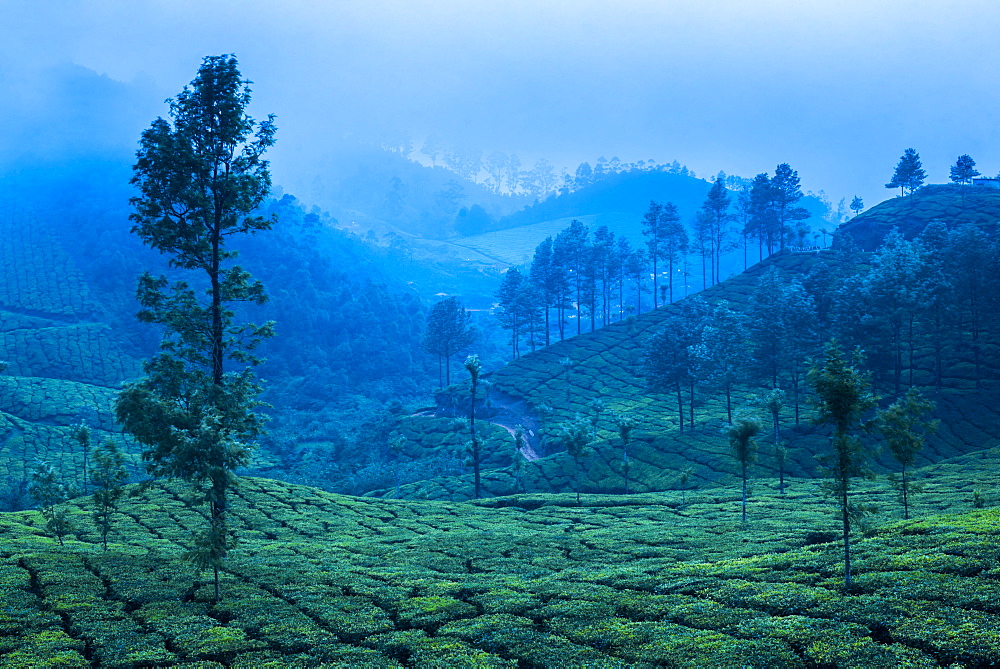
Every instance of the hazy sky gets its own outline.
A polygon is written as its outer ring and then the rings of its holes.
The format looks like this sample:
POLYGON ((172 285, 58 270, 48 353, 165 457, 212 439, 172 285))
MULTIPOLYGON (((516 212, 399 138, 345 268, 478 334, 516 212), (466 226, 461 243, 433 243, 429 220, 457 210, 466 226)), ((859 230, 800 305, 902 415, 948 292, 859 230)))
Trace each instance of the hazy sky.
MULTIPOLYGON (((36 119, 54 86, 53 74, 74 65, 103 74, 117 110, 87 109, 76 140, 54 137, 51 142, 82 141, 97 131, 133 138, 163 109, 162 101, 192 79, 203 55, 235 52, 245 75, 255 81, 254 115, 278 115, 278 144, 271 156, 276 181, 292 188, 309 182, 312 168, 342 136, 367 139, 406 134, 417 140, 432 133, 452 143, 517 153, 526 164, 543 155, 568 167, 599 156, 683 162, 703 176, 720 170, 750 176, 786 161, 799 171, 805 189, 825 189, 833 200, 859 193, 869 205, 892 194, 883 188, 905 147, 919 151, 931 181, 947 181, 947 168, 960 153, 970 153, 991 176, 1000 170, 1000 136, 998 132, 1000 2, 982 0, 958 1, 666 0, 326 0, 3 0, 4 20, 0 32, 0 83, 8 106, 36 119)), ((0 128, 0 148, 7 150, 26 138, 0 128)), ((88 103, 61 92, 59 105, 88 103)))

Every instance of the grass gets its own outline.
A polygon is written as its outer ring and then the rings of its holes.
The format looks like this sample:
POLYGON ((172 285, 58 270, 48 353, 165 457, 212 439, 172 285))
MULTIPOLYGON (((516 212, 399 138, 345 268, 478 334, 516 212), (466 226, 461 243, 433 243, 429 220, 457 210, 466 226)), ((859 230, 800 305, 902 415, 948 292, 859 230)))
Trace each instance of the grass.
MULTIPOLYGON (((89 497, 66 504, 76 529, 64 548, 45 535, 39 512, 21 512, 0 516, 0 666, 141 666, 194 663, 200 666, 677 666, 688 667, 984 666, 1000 661, 1000 509, 969 510, 970 470, 995 491, 1000 451, 978 461, 960 461, 920 471, 929 489, 918 500, 918 518, 894 522, 892 513, 867 528, 855 547, 856 591, 842 593, 840 544, 823 542, 837 526, 833 506, 817 496, 815 481, 793 480, 790 493, 782 498, 760 481, 751 500, 751 522, 740 526, 736 487, 681 494, 585 495, 579 508, 573 495, 524 495, 469 504, 352 498, 264 479, 243 479, 230 512, 241 542, 227 562, 223 578, 224 602, 213 606, 211 586, 179 558, 193 530, 205 522, 200 510, 185 504, 186 489, 180 484, 160 484, 126 501, 105 554, 89 513, 89 497)), ((892 492, 877 485, 858 499, 887 501, 892 492)))

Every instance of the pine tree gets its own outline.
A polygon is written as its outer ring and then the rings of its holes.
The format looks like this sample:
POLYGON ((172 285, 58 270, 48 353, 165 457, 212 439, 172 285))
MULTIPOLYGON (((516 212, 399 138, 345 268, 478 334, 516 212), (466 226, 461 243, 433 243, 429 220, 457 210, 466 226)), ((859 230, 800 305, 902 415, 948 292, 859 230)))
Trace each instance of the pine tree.
POLYGON ((901 187, 901 196, 907 193, 911 195, 922 186, 926 177, 926 173, 923 169, 919 156, 913 148, 907 148, 897 164, 891 181, 884 186, 888 188, 901 187))
POLYGON ((810 217, 809 212, 801 206, 797 206, 803 195, 800 188, 800 182, 797 171, 793 170, 786 162, 777 166, 774 176, 771 180, 771 190, 775 221, 776 233, 780 248, 784 248, 786 239, 798 231, 792 228, 810 217))
POLYGON ((258 124, 245 113, 251 93, 232 56, 206 57, 194 82, 169 102, 171 122, 159 117, 142 135, 132 180, 140 195, 133 198, 132 231, 150 247, 170 256, 170 264, 190 277, 170 285, 166 277, 144 274, 139 281, 140 320, 162 326, 164 333, 160 354, 144 363, 145 378, 125 386, 115 402, 116 419, 147 448, 143 455, 151 475, 181 478, 192 483, 209 507, 208 526, 187 556, 199 568, 212 568, 215 576, 215 601, 220 600, 218 571, 234 541, 227 526, 228 492, 235 482, 234 470, 248 463, 253 440, 261 433, 264 418, 258 413, 260 388, 251 368, 262 361, 253 354, 258 344, 273 334, 272 325, 237 324, 233 306, 238 303, 265 303, 264 286, 241 267, 230 264, 237 254, 226 246, 232 236, 268 230, 274 220, 252 215, 270 194, 271 178, 263 154, 274 142, 273 116, 258 124))
POLYGON ((660 216, 661 242, 659 248, 662 259, 667 263, 669 303, 674 301, 674 277, 676 268, 688 251, 689 241, 686 229, 681 222, 681 218, 675 205, 670 201, 663 205, 660 216))
POLYGON ((965 185, 971 182, 973 178, 982 175, 979 171, 975 169, 975 162, 968 154, 963 154, 957 158, 955 165, 951 166, 950 171, 950 180, 955 183, 961 184, 962 204, 964 207, 965 185))

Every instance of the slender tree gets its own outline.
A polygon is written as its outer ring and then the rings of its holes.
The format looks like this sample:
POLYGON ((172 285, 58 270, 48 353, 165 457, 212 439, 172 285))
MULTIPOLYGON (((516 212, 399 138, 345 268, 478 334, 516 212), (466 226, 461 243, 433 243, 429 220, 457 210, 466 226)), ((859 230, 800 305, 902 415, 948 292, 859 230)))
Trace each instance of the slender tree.
POLYGON ((728 249, 728 240, 732 232, 733 215, 729 212, 730 200, 727 190, 722 179, 717 176, 699 212, 700 219, 704 220, 707 234, 709 250, 711 255, 711 280, 713 285, 721 280, 719 267, 722 253, 728 249))
POLYGON ((876 429, 901 467, 900 478, 893 481, 900 492, 904 510, 904 518, 909 520, 909 509, 910 497, 913 493, 920 492, 921 488, 908 477, 908 469, 915 464, 917 455, 926 443, 927 436, 936 431, 940 423, 936 420, 926 420, 925 416, 934 411, 934 404, 925 398, 917 388, 910 388, 905 395, 885 409, 878 412, 876 419, 876 429))
POLYGON ((87 425, 83 421, 73 429, 73 436, 79 445, 82 453, 83 469, 83 491, 84 495, 89 494, 89 487, 87 479, 89 470, 88 459, 91 441, 90 431, 87 425))
POLYGON ((144 364, 145 378, 125 386, 115 402, 116 419, 148 449, 142 454, 152 475, 182 478, 194 484, 209 507, 208 528, 195 538, 194 548, 186 555, 199 568, 212 568, 215 578, 215 599, 219 601, 219 570, 234 540, 227 527, 228 493, 236 481, 233 470, 248 463, 253 441, 261 432, 264 417, 256 412, 260 390, 251 368, 262 361, 253 354, 258 343, 274 334, 271 322, 261 326, 237 323, 233 305, 244 302, 265 303, 264 286, 241 267, 230 264, 237 253, 226 246, 233 235, 250 234, 269 229, 274 220, 253 215, 271 191, 271 178, 263 154, 274 142, 273 116, 258 124, 245 113, 251 93, 232 56, 206 57, 194 82, 169 102, 171 122, 159 117, 142 135, 132 180, 139 194, 133 198, 132 230, 148 246, 170 256, 170 263, 201 286, 181 280, 171 286, 166 278, 144 274, 139 281, 140 320, 162 326, 164 335, 160 353, 144 364))
POLYGON ((785 401, 785 392, 779 388, 775 387, 753 398, 752 404, 765 411, 771 416, 773 431, 773 452, 779 473, 779 494, 785 495, 784 467, 786 452, 780 438, 780 413, 785 401))
POLYGON ((95 486, 93 501, 94 507, 93 518, 101 533, 104 550, 108 550, 107 538, 112 526, 113 517, 118 511, 119 502, 124 493, 124 485, 129 477, 125 465, 125 457, 113 439, 109 438, 93 449, 93 467, 89 472, 90 477, 95 486))
POLYGON ((66 488, 60 483, 58 474, 52 466, 39 460, 31 471, 28 492, 41 506, 42 514, 46 521, 46 528, 52 535, 56 537, 60 545, 64 545, 63 537, 73 529, 65 510, 59 506, 68 496, 66 488))
POLYGON ((738 412, 724 431, 729 440, 733 453, 739 464, 742 483, 741 522, 745 524, 747 519, 748 471, 756 456, 757 447, 756 442, 756 435, 763 429, 760 421, 756 416, 743 410, 738 412))
POLYGON ((628 413, 617 413, 614 417, 614 422, 618 430, 619 436, 622 442, 623 454, 623 464, 624 494, 629 495, 629 466, 628 450, 631 439, 631 435, 637 424, 637 420, 628 413))
POLYGON ((472 461, 474 472, 474 488, 475 500, 481 497, 480 446, 477 436, 475 422, 475 415, 479 377, 481 369, 481 364, 478 355, 469 355, 466 360, 464 365, 470 376, 470 406, 469 423, 471 435, 472 461))
POLYGON ((810 367, 807 378, 816 395, 817 424, 833 426, 832 453, 821 460, 828 482, 824 489, 827 494, 836 498, 841 509, 844 550, 844 582, 846 590, 851 590, 852 582, 850 542, 851 519, 858 511, 851 503, 849 495, 852 479, 861 476, 872 476, 866 465, 869 453, 855 433, 863 427, 866 414, 876 406, 877 398, 872 392, 869 375, 861 370, 862 354, 859 350, 848 356, 836 340, 831 340, 825 347, 822 358, 814 361, 810 367))
POLYGON ((427 327, 423 340, 423 346, 426 351, 439 357, 445 364, 445 385, 450 385, 450 362, 452 357, 471 345, 475 338, 475 332, 470 323, 471 317, 456 297, 450 297, 436 303, 432 308, 427 320, 427 327))
POLYGON ((581 482, 584 456, 586 452, 586 448, 591 441, 590 436, 590 427, 587 421, 577 416, 576 420, 562 424, 559 431, 558 438, 574 462, 576 471, 575 491, 578 505, 581 505, 581 482))
POLYGON ((653 272, 653 293, 654 309, 658 306, 657 301, 658 269, 658 262, 662 257, 662 252, 663 233, 661 217, 663 206, 651 200, 649 208, 644 216, 642 223, 642 234, 647 238, 648 256, 652 264, 653 272))
POLYGON ((784 248, 787 238, 797 231, 793 228, 810 217, 809 212, 797 204, 803 196, 797 171, 793 170, 786 162, 777 166, 774 177, 770 181, 775 231, 780 248, 784 248))
POLYGON ((668 272, 667 283, 669 302, 674 302, 674 278, 676 270, 688 252, 689 238, 676 206, 672 202, 668 202, 663 205, 660 215, 660 223, 661 239, 659 245, 660 257, 666 263, 668 272))
POLYGON ((727 421, 731 423, 733 419, 732 402, 732 392, 734 385, 744 377, 748 360, 746 343, 746 320, 742 313, 731 309, 728 302, 723 300, 716 305, 708 322, 701 331, 701 337, 690 349, 702 381, 719 387, 725 392, 727 413, 727 421))

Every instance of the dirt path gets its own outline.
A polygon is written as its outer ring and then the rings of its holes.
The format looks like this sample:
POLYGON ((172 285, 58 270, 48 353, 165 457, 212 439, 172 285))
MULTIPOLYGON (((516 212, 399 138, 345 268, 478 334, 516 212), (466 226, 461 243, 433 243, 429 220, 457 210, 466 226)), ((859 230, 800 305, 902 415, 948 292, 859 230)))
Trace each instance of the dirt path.
MULTIPOLYGON (((523 457, 529 462, 537 460, 541 457, 534 447, 538 440, 537 432, 538 428, 537 420, 526 411, 522 402, 512 401, 508 398, 493 394, 491 408, 496 414, 492 420, 480 419, 504 429, 513 437, 516 433, 516 429, 519 425, 524 430, 523 443, 519 450, 523 457)), ((435 409, 425 409, 411 415, 415 416, 440 416, 435 409)))

